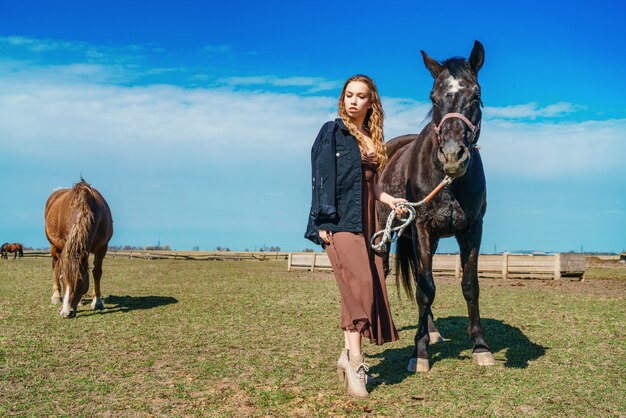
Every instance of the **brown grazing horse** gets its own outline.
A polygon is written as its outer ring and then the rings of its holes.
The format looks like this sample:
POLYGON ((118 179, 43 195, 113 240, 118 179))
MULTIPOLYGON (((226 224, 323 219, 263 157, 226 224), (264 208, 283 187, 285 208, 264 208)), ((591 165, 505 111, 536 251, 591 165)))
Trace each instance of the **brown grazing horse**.
MULTIPOLYGON (((389 161, 379 178, 384 190, 393 195, 406 197, 410 201, 419 201, 431 192, 446 176, 454 179, 452 183, 444 187, 430 202, 416 208, 417 217, 398 239, 396 260, 398 276, 408 293, 412 294, 412 284, 416 285, 415 297, 419 308, 419 319, 414 351, 408 367, 410 371, 426 372, 430 369, 428 347, 430 343, 443 341, 433 321, 432 306, 436 291, 432 269, 432 259, 441 237, 454 236, 459 244, 463 272, 461 287, 468 308, 469 324, 468 330, 473 346, 473 358, 480 366, 494 365, 494 359, 486 342, 479 312, 479 287, 477 267, 482 235, 483 217, 486 210, 486 183, 479 151, 476 143, 479 139, 482 114, 481 90, 478 81, 478 73, 484 62, 484 47, 476 40, 468 60, 456 57, 439 63, 422 51, 423 60, 434 80, 430 96, 432 103, 431 120, 418 135, 407 135, 393 139, 387 145, 389 161)), ((380 220, 386 220, 389 210, 379 205, 380 220)), ((385 264, 388 271, 388 252, 385 264)))
POLYGON ((14 260, 19 254, 20 259, 24 254, 23 253, 23 248, 22 244, 18 243, 4 243, 0 249, 1 253, 1 257, 4 259, 8 259, 8 253, 10 252, 15 253, 14 256, 14 260))
POLYGON ((51 300, 52 304, 62 304, 61 317, 70 318, 76 315, 77 307, 83 295, 87 293, 89 286, 89 253, 95 254, 93 271, 94 285, 91 309, 105 309, 101 300, 100 283, 102 272, 102 263, 108 248, 108 243, 113 235, 113 223, 110 208, 100 193, 81 178, 80 182, 74 185, 72 189, 61 189, 52 193, 47 201, 45 209, 45 229, 47 238, 51 245, 50 249, 52 258, 53 278, 53 294, 51 300), (61 299, 60 279, 63 279, 63 298, 61 299))

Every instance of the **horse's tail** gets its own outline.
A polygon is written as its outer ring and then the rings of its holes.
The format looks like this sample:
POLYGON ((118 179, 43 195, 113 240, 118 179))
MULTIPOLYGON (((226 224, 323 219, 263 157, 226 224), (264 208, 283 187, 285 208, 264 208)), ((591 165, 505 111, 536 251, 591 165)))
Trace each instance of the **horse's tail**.
POLYGON ((81 179, 81 182, 76 184, 71 192, 74 194, 70 207, 71 213, 75 213, 75 222, 70 228, 62 254, 62 269, 63 275, 69 282, 74 284, 83 279, 80 273, 81 260, 89 255, 89 242, 92 226, 94 222, 94 215, 89 204, 91 196, 89 185, 81 179))
POLYGON ((396 240, 396 261, 395 265, 396 269, 396 288, 399 296, 400 294, 400 282, 404 289, 405 293, 410 299, 414 300, 414 292, 413 285, 415 282, 417 275, 417 268, 413 255, 414 254, 413 239, 401 236, 396 240))
POLYGON ((19 243, 18 244, 19 255, 21 258, 24 254, 23 253, 23 245, 19 243))

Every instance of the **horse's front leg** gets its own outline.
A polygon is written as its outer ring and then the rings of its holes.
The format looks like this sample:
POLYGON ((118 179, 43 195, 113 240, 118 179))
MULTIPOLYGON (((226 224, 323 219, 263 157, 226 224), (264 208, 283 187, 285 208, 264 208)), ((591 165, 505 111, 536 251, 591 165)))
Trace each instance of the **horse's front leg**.
POLYGON ((418 328, 415 338, 415 348, 414 355, 409 364, 408 371, 426 372, 430 370, 428 346, 430 344, 429 321, 435 330, 432 320, 432 313, 431 306, 434 301, 436 289, 432 274, 432 252, 435 246, 431 238, 429 233, 424 225, 417 224, 412 228, 413 248, 413 256, 415 261, 415 265, 419 267, 417 275, 416 298, 419 308, 419 319, 418 328))
POLYGON ((479 308, 479 292, 478 273, 477 269, 480 246, 482 235, 482 222, 478 221, 465 233, 457 235, 457 240, 459 244, 461 255, 461 261, 463 270, 462 283, 462 291, 467 304, 469 320, 468 332, 472 340, 473 348, 473 358, 478 365, 485 366, 490 366, 495 364, 492 354, 484 338, 484 330, 480 319, 479 308))
POLYGON ((102 263, 104 258, 107 251, 107 246, 103 250, 99 250, 95 253, 94 260, 93 276, 94 280, 94 286, 92 294, 92 301, 91 306, 92 310, 99 310, 104 309, 104 305, 101 299, 100 281, 102 274, 102 263))
MULTIPOLYGON (((442 336, 436 326, 434 322, 434 315, 431 309, 428 315, 428 322, 427 326, 429 335, 429 343, 432 344, 443 342, 444 340, 442 336)), ((419 304, 419 314, 421 318, 424 314, 424 309, 426 309, 419 304)))
POLYGON ((53 282, 53 294, 51 297, 51 304, 58 305, 62 303, 61 293, 60 276, 60 264, 59 259, 61 254, 53 247, 51 247, 52 268, 53 282))

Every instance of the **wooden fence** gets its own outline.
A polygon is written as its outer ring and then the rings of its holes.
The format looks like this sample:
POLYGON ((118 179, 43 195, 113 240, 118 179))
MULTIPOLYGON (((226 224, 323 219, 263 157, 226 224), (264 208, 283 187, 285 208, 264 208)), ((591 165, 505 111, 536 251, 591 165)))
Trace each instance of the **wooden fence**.
MULTIPOLYGON (((225 260, 231 260, 242 261, 247 260, 251 261, 256 260, 260 261, 273 260, 286 260, 289 254, 285 252, 224 252, 192 251, 172 251, 156 250, 152 251, 142 250, 129 250, 127 251, 108 251, 106 257, 115 258, 143 259, 156 260, 168 259, 179 260, 194 260, 198 261, 225 260)), ((49 251, 25 251, 23 256, 32 257, 50 257, 49 251)))
MULTIPOLYGON (((571 276, 583 279, 586 265, 584 255, 568 253, 558 253, 551 255, 539 256, 505 253, 501 255, 479 255, 478 270, 480 277, 525 278, 553 278, 557 280, 564 276, 571 276)), ((289 253, 287 270, 299 269, 316 270, 333 270, 326 253, 289 253)), ((458 279, 461 279, 461 263, 459 254, 436 254, 433 259, 433 272, 440 275, 451 275, 458 279)))
MULTIPOLYGON (((501 255, 480 255, 478 269, 480 277, 492 277, 515 278, 525 277, 558 279, 564 276, 571 276, 583 279, 586 266, 584 254, 560 253, 539 256, 505 253, 501 255)), ((332 267, 326 253, 307 252, 303 253, 271 252, 219 252, 197 251, 155 251, 134 250, 130 251, 109 251, 106 257, 157 260, 165 259, 198 261, 227 260, 246 261, 287 260, 287 270, 299 269, 332 271, 332 267)), ((436 254, 433 259, 433 271, 440 275, 452 275, 460 280, 461 274, 460 255, 436 254)), ((24 251, 24 257, 50 257, 49 251, 24 251)))

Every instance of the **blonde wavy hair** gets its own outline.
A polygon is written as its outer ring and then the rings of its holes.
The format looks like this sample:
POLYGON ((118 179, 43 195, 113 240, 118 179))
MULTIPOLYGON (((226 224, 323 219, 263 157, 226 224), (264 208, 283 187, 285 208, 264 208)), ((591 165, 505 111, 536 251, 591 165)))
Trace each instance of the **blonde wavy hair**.
POLYGON ((375 146, 375 153, 379 162, 379 171, 386 165, 388 159, 384 142, 383 122, 384 118, 384 113, 379 95, 376 87, 372 79, 365 75, 359 74, 351 77, 345 82, 339 99, 338 110, 339 115, 350 132, 356 139, 359 145, 362 150, 368 150, 367 144, 364 136, 350 118, 345 108, 344 100, 348 84, 354 81, 361 82, 367 85, 369 92, 369 99, 371 107, 367 112, 364 120, 363 127, 369 134, 375 146))

